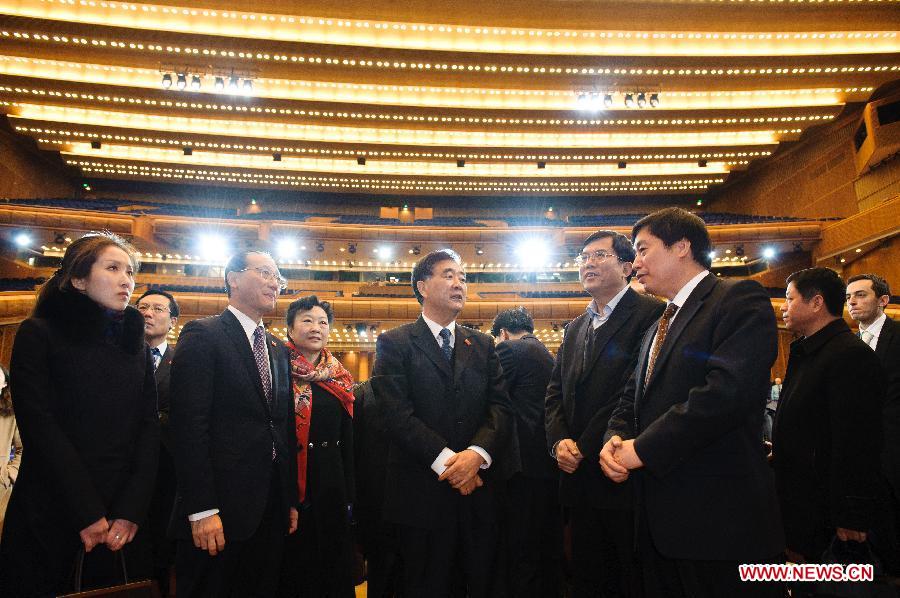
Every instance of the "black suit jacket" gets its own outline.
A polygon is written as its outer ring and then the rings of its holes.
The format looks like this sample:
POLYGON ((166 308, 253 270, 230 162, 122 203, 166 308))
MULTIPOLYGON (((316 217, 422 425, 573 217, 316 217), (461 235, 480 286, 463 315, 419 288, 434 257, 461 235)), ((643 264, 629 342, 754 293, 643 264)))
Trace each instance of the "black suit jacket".
POLYGON ((773 427, 773 461, 788 547, 814 560, 826 547, 836 527, 867 531, 873 523, 879 486, 879 458, 882 441, 882 425, 880 418, 883 403, 884 381, 879 361, 868 346, 853 334, 843 319, 837 319, 813 335, 793 342, 773 427))
POLYGON ((784 543, 772 476, 761 445, 761 428, 769 387, 770 368, 777 356, 777 330, 771 302, 763 288, 754 281, 726 281, 707 274, 680 308, 661 348, 651 380, 645 380, 649 349, 657 328, 651 328, 644 337, 637 366, 610 421, 607 437, 613 434, 635 439, 635 448, 645 467, 633 471, 639 504, 657 549, 668 558, 691 560, 740 560, 748 562, 771 558, 783 551, 784 543))
POLYGON ((876 354, 880 359, 887 381, 883 413, 884 432, 883 470, 895 496, 900 497, 900 324, 887 317, 880 334, 876 347, 876 354))
POLYGON ((495 345, 507 384, 510 401, 514 417, 512 421, 515 432, 511 437, 514 455, 517 444, 521 465, 520 470, 523 475, 534 478, 555 479, 557 470, 555 461, 547 452, 544 425, 544 398, 554 363, 553 356, 535 335, 529 334, 520 339, 506 341, 495 345))
POLYGON ((271 408, 267 405, 252 350, 244 331, 234 314, 226 309, 221 315, 192 321, 182 331, 172 365, 170 424, 174 443, 178 488, 170 533, 184 539, 191 538, 187 515, 217 508, 223 523, 226 540, 246 540, 253 534, 262 519, 270 486, 273 441, 277 452, 277 469, 281 477, 285 527, 288 523, 288 508, 297 504, 296 434, 287 348, 271 334, 266 335, 272 376, 273 396, 271 408))
POLYGON ((633 505, 631 482, 615 484, 603 474, 598 462, 604 434, 623 387, 634 370, 642 338, 647 329, 655 324, 664 309, 664 304, 655 298, 640 295, 630 288, 623 296, 607 321, 594 332, 588 313, 580 315, 567 326, 546 394, 546 423, 547 449, 552 451, 557 442, 568 437, 574 439, 585 458, 573 474, 560 473, 560 496, 562 504, 569 506, 592 506, 598 508, 631 509, 633 505), (595 335, 594 350, 586 364, 585 345, 589 334, 595 335))
POLYGON ((157 388, 157 408, 159 416, 160 428, 160 435, 163 448, 171 455, 172 449, 171 432, 169 427, 171 366, 174 354, 174 347, 168 344, 166 350, 162 357, 160 363, 155 372, 155 377, 157 388))
POLYGON ((494 510, 492 490, 509 438, 511 412, 500 364, 490 336, 456 325, 453 363, 447 361, 422 317, 414 323, 401 326, 380 335, 378 339, 376 360, 371 381, 375 399, 384 409, 384 421, 390 442, 385 477, 384 517, 388 521, 425 529, 454 524, 459 501, 472 501, 487 518, 494 510), (472 445, 482 447, 493 459, 492 467, 479 472, 486 485, 464 498, 446 482, 440 482, 431 465, 445 446, 458 452, 472 445))

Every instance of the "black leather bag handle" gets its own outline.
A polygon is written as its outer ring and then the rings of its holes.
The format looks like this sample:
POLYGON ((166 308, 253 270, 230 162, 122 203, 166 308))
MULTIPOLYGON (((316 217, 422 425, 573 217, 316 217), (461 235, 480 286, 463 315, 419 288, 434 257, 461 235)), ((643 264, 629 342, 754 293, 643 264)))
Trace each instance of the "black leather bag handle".
MULTIPOLYGON (((74 562, 74 592, 78 593, 82 591, 83 569, 85 554, 84 546, 82 545, 79 549, 74 562)), ((129 584, 129 578, 123 548, 116 552, 115 555, 121 563, 123 578, 125 584, 129 584)))

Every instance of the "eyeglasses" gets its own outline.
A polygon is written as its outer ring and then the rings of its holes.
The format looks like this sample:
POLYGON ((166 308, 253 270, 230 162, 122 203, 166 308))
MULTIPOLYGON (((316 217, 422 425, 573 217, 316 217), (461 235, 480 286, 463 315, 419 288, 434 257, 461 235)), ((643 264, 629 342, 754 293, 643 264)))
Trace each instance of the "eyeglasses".
POLYGON ((142 304, 136 304, 136 309, 142 313, 145 313, 149 311, 152 311, 159 314, 170 312, 170 309, 158 305, 142 304))
POLYGON ((616 254, 608 252, 604 250, 597 250, 590 252, 583 252, 576 255, 574 260, 576 264, 581 265, 588 263, 592 258, 598 262, 602 262, 611 257, 615 258, 619 261, 626 261, 616 255, 616 254))
POLYGON ((250 267, 237 271, 240 272, 244 272, 250 270, 256 271, 266 283, 274 281, 278 284, 280 290, 285 290, 287 287, 287 280, 278 273, 274 273, 265 268, 255 267, 250 267))

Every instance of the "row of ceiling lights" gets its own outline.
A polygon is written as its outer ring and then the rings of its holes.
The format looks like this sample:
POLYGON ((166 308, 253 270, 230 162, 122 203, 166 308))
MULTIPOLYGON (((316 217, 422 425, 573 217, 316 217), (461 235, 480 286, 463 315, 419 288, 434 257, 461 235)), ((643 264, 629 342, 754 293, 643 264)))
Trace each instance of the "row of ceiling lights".
MULTIPOLYGON (((202 86, 202 80, 200 75, 196 74, 190 75, 190 83, 188 83, 188 77, 189 73, 183 72, 177 73, 163 73, 161 83, 162 88, 167 90, 173 87, 178 90, 183 91, 189 87, 191 91, 199 91, 202 86)), ((240 92, 246 95, 252 94, 253 88, 253 81, 249 78, 244 78, 242 82, 238 76, 215 76, 214 89, 220 92, 227 90, 231 93, 236 94, 240 92)))
MULTIPOLYGON (((598 111, 604 108, 608 109, 613 107, 614 103, 614 93, 603 93, 592 91, 590 92, 577 92, 577 105, 579 109, 590 111, 598 111)), ((641 91, 631 92, 623 93, 623 103, 626 108, 645 108, 648 104, 653 108, 658 107, 660 102, 659 98, 659 94, 655 92, 649 93, 641 91)))

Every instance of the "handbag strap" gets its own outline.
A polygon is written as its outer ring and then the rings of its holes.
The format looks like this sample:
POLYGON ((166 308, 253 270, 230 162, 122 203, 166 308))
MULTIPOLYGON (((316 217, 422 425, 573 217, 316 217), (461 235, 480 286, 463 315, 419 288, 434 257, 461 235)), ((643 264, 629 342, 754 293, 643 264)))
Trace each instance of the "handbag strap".
MULTIPOLYGON (((83 544, 77 552, 74 564, 74 591, 77 593, 82 591, 83 575, 83 567, 85 556, 85 550, 83 544)), ((129 578, 124 553, 124 547, 114 553, 114 559, 116 556, 121 563, 123 578, 125 584, 129 584, 129 578)))

